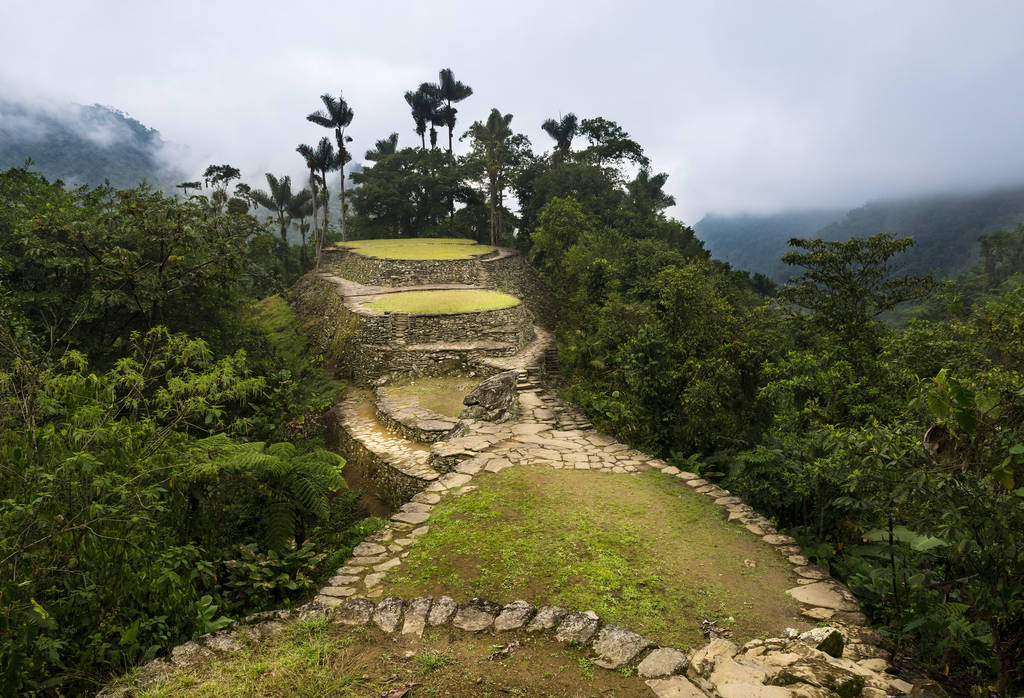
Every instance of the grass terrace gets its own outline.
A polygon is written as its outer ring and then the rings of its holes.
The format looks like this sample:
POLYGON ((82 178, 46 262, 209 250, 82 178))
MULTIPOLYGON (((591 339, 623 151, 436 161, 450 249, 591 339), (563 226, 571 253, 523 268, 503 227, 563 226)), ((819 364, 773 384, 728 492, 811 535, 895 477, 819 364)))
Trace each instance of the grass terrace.
POLYGON ((388 395, 393 398, 412 397, 418 398, 420 407, 451 417, 458 418, 464 409, 463 398, 473 390, 481 381, 481 377, 451 376, 419 377, 414 380, 390 383, 387 386, 388 395))
POLYGON ((432 513, 429 532, 421 537, 397 572, 387 582, 386 593, 409 598, 422 595, 460 594, 507 602, 515 599, 597 612, 605 621, 625 625, 659 643, 689 648, 704 645, 699 623, 706 618, 732 630, 736 642, 779 633, 786 627, 811 627, 799 614, 799 605, 783 591, 796 585, 790 567, 774 550, 740 527, 724 522, 720 509, 670 476, 654 472, 636 476, 553 469, 542 466, 515 466, 495 475, 480 475, 474 482, 478 490, 444 500, 432 513))
POLYGON ((433 290, 429 291, 411 291, 386 294, 369 303, 365 307, 375 312, 393 312, 415 314, 448 314, 494 310, 511 307, 519 304, 519 300, 513 296, 495 291, 481 290, 433 290))
POLYGON ((497 248, 480 244, 473 240, 464 238, 396 238, 353 241, 339 244, 363 255, 374 258, 402 260, 447 260, 470 259, 493 251, 497 248))

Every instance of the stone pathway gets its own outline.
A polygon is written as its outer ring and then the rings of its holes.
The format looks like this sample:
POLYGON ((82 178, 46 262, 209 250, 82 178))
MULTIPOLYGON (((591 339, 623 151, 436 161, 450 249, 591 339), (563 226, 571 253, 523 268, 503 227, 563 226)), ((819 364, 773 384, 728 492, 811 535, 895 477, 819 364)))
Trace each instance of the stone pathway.
MULTIPOLYGON (((793 538, 779 534, 769 521, 728 491, 596 431, 581 412, 542 386, 555 344, 550 332, 535 326, 535 340, 513 356, 483 356, 475 362, 491 372, 517 371, 517 418, 504 424, 441 417, 407 401, 388 398, 386 389, 377 391, 375 407, 356 394, 333 408, 353 458, 366 456, 376 481, 392 488, 392 498, 404 502, 384 527, 359 544, 310 604, 296 611, 253 616, 251 624, 198 639, 175 649, 168 660, 152 662, 155 673, 204 661, 238 646, 240 635, 261 637, 273 634, 287 618, 325 617, 344 625, 375 625, 385 632, 421 636, 426 627, 449 625, 465 632, 545 632, 588 653, 599 666, 610 669, 633 668, 657 698, 711 698, 865 696, 876 698, 908 692, 911 686, 883 672, 888 668, 878 635, 868 627, 852 593, 809 562, 793 538), (624 627, 603 623, 595 614, 547 606, 538 609, 523 599, 504 605, 477 598, 461 604, 447 596, 407 600, 385 596, 386 577, 399 567, 419 538, 429 532, 431 511, 445 498, 475 490, 474 477, 520 465, 533 465, 634 475, 653 469, 676 478, 680 484, 715 501, 728 521, 744 527, 789 562, 799 584, 786 592, 803 605, 803 615, 811 621, 829 624, 801 634, 786 628, 781 638, 752 641, 741 647, 720 638, 692 653, 656 645, 624 627)), ((470 286, 368 287, 324 273, 348 305, 357 306, 372 296, 412 288, 475 288, 470 286)), ((405 352, 423 347, 403 346, 405 352)))
MULTIPOLYGON (((466 420, 455 431, 464 434, 431 443, 428 457, 416 456, 416 468, 433 473, 429 482, 393 515, 387 525, 364 542, 313 601, 324 608, 347 608, 348 599, 379 599, 384 596, 387 576, 400 567, 411 546, 429 530, 430 511, 446 497, 474 491, 473 479, 483 473, 496 473, 513 466, 526 464, 637 475, 653 468, 678 479, 682 485, 708 497, 723 508, 723 515, 772 547, 792 565, 799 584, 786 592, 804 605, 803 614, 811 621, 831 623, 842 638, 842 657, 830 655, 794 637, 748 643, 742 649, 719 639, 691 658, 675 649, 665 647, 641 656, 652 645, 645 640, 628 652, 616 649, 623 665, 640 665, 653 695, 665 698, 676 696, 825 696, 863 685, 863 695, 880 697, 903 686, 894 677, 879 678, 878 670, 887 665, 877 644, 880 639, 867 626, 852 594, 823 570, 810 564, 793 538, 779 534, 769 521, 728 491, 595 431, 577 410, 541 387, 522 369, 518 385, 519 417, 506 425, 466 420), (791 682, 800 688, 765 684, 768 679, 777 679, 781 667, 804 663, 791 682), (842 677, 829 685, 816 685, 821 673, 842 677), (659 673, 664 665, 675 668, 659 673)), ((483 618, 462 628, 480 631, 504 626, 493 622, 507 611, 492 603, 483 618)), ((608 655, 607 642, 590 642, 599 635, 597 618, 584 641, 599 658, 608 655)), ((417 598, 407 608, 424 614, 431 601, 417 598)), ((392 442, 375 437, 374 447, 386 450, 392 442)), ((398 465, 407 468, 405 455, 398 452, 398 465)), ((540 611, 534 623, 548 623, 540 611)), ((562 626, 551 622, 558 638, 562 626)), ((418 619, 408 627, 421 628, 418 619)), ((522 609, 530 604, 519 600, 522 609)))

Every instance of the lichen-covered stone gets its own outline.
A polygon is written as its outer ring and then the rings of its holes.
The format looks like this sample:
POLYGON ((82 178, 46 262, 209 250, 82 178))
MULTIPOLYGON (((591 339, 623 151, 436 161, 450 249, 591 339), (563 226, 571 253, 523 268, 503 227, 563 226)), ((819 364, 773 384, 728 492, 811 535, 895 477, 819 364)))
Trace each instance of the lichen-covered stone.
POLYGON ((619 669, 632 663, 642 651, 654 645, 648 639, 624 627, 611 624, 602 628, 594 641, 593 648, 597 656, 595 663, 599 666, 609 669, 619 669))
POLYGON ((478 598, 473 598, 468 602, 460 605, 452 623, 454 627, 471 632, 478 632, 491 626, 502 609, 498 604, 478 598))
POLYGON ((652 652, 640 662, 637 669, 639 676, 643 678, 655 678, 684 672, 689 662, 686 654, 674 648, 659 648, 652 652))
POLYGON ((845 639, 841 631, 832 627, 817 627, 803 633, 798 637, 801 641, 833 657, 837 658, 842 657, 843 651, 845 644, 845 639))
POLYGON ((448 596, 442 596, 435 600, 428 614, 427 623, 431 626, 436 626, 443 625, 451 621, 458 609, 458 604, 454 599, 448 596))
POLYGON ((599 621, 595 616, 584 613, 570 613, 564 617, 555 630, 555 639, 561 642, 566 642, 584 645, 594 636, 598 629, 599 621))
POLYGON ((379 603, 371 618, 376 625, 383 631, 387 633, 392 633, 398 628, 401 621, 404 608, 406 604, 404 600, 398 597, 387 597, 379 603))
POLYGON ((463 402, 467 407, 460 416, 464 419, 476 419, 497 422, 505 421, 514 416, 515 410, 516 387, 518 375, 517 371, 506 371, 486 379, 464 398, 463 402))
POLYGON ((355 626, 366 625, 370 620, 376 605, 373 601, 367 598, 360 597, 349 599, 336 608, 334 619, 335 621, 344 625, 351 625, 355 626))
POLYGON ((534 606, 525 601, 517 600, 505 606, 497 617, 494 622, 494 629, 499 632, 503 632, 520 628, 528 621, 533 614, 535 609, 534 606))
POLYGON ((556 606, 543 606, 537 612, 535 616, 525 629, 528 632, 534 632, 553 630, 569 612, 564 608, 556 606))
POLYGON ((405 614, 405 618, 402 630, 402 634, 413 634, 418 636, 422 636, 426 622, 427 616, 433 601, 433 597, 427 596, 425 597, 418 597, 411 602, 408 609, 405 614))

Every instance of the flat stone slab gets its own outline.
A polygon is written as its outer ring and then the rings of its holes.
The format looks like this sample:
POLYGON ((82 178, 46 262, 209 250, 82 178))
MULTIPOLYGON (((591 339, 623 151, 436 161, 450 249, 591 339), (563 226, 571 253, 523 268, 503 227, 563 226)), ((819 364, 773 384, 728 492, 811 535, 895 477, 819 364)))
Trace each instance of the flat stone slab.
POLYGON ((411 602, 407 611, 402 629, 402 634, 413 634, 417 636, 422 636, 426 622, 427 616, 433 601, 433 597, 418 597, 411 602))
POLYGON ((640 677, 645 678, 654 678, 683 673, 690 663, 686 654, 674 648, 659 648, 650 653, 638 666, 637 670, 640 677))
POLYGON ((379 603, 371 618, 374 623, 385 633, 392 633, 399 627, 405 606, 405 602, 402 598, 396 597, 387 597, 379 603))
POLYGON ((434 601, 429 611, 427 618, 427 623, 431 626, 436 626, 443 625, 451 621, 458 609, 458 604, 453 598, 446 596, 442 596, 434 601))
POLYGON ((858 611, 858 606, 851 594, 840 588, 837 584, 827 581, 822 581, 792 588, 785 592, 802 603, 842 611, 858 611))
POLYGON ((501 632, 517 629, 525 625, 533 614, 535 609, 532 605, 525 601, 517 600, 505 606, 494 621, 494 630, 501 632))
POLYGON ((414 525, 423 523, 428 520, 430 515, 429 512, 400 512, 391 516, 390 520, 414 525))
POLYGON ((363 542, 353 548, 352 555, 356 557, 367 557, 381 555, 386 552, 386 548, 383 546, 376 543, 368 542, 363 542))
POLYGON ((471 632, 478 632, 491 626, 502 609, 498 604, 475 597, 468 602, 460 605, 452 623, 454 627, 471 632))
POLYGON ((597 631, 599 623, 597 618, 586 613, 570 613, 564 617, 555 630, 555 639, 561 642, 569 642, 584 645, 592 638, 597 631))
POLYGON ((526 627, 526 632, 534 632, 551 630, 556 627, 561 620, 569 613, 567 609, 555 606, 545 606, 540 608, 534 618, 526 627))
POLYGON ((599 666, 608 669, 618 669, 631 664, 642 651, 654 645, 649 640, 630 630, 621 626, 610 624, 602 628, 594 641, 593 648, 597 656, 595 663, 599 666))
POLYGON ((695 686, 694 684, 684 677, 678 676, 674 676, 670 678, 651 679, 645 682, 657 698, 706 698, 706 694, 695 686))
POLYGON ((343 603, 336 609, 334 618, 336 622, 346 625, 365 625, 370 622, 371 617, 376 605, 372 600, 365 598, 352 598, 343 603))

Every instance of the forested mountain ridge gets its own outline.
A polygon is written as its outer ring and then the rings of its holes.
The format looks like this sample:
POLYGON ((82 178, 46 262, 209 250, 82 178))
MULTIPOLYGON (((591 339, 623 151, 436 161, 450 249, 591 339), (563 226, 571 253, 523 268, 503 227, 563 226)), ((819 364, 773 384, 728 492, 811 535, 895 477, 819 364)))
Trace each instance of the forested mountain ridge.
POLYGON ((978 236, 1014 228, 1024 220, 1024 185, 977 194, 955 194, 871 202, 843 214, 838 211, 793 211, 761 216, 755 215, 724 216, 708 214, 695 225, 695 230, 714 256, 744 270, 763 273, 779 283, 784 281, 795 271, 780 261, 790 237, 816 237, 828 240, 845 240, 851 237, 865 237, 885 232, 893 232, 915 238, 915 246, 900 262, 908 272, 917 274, 931 272, 947 278, 966 271, 978 256, 978 236))
POLYGON ((181 176, 166 158, 166 145, 157 130, 148 127, 124 113, 112 108, 96 104, 89 106, 70 104, 52 108, 0 98, 0 170, 21 166, 30 158, 34 169, 50 179, 60 179, 71 185, 86 184, 97 187, 107 180, 115 187, 132 187, 145 180, 151 184, 163 187, 172 186, 181 176))

